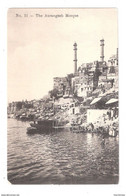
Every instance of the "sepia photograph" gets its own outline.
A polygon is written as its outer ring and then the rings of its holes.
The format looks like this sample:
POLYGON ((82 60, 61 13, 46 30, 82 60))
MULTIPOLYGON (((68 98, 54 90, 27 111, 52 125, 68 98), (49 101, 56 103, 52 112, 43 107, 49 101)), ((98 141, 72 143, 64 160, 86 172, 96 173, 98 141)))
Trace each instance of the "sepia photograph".
POLYGON ((118 76, 119 66, 118 55, 119 51, 118 42, 118 12, 117 8, 9 8, 7 15, 7 180, 12 184, 56 184, 60 185, 65 184, 84 184, 82 185, 101 184, 118 184, 120 175, 119 166, 119 93, 118 76))

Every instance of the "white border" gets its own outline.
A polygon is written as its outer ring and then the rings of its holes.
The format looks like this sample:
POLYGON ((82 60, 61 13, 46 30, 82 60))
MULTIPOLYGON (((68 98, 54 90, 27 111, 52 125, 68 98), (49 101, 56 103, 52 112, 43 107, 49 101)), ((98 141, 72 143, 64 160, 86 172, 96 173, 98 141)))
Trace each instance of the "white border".
POLYGON ((17 1, 15 0, 11 1, 4 0, 0 6, 0 55, 0 114, 0 188, 0 194, 20 194, 21 196, 30 195, 30 196, 35 195, 48 195, 46 194, 53 195, 80 195, 78 196, 84 195, 111 196, 115 194, 126 194, 125 181, 126 183, 125 176, 126 172, 125 147, 126 134, 125 121, 126 123, 125 115, 126 117, 125 110, 125 106, 126 99, 125 94, 126 74, 125 55, 126 57, 125 50, 126 32, 125 21, 126 15, 125 17, 126 10, 125 5, 125 1, 119 1, 112 0, 106 1, 96 0, 92 1, 88 0, 83 1, 83 0, 72 1, 67 2, 66 0, 62 0, 58 1, 59 0, 48 1, 50 0, 36 1, 38 0, 28 2, 27 0, 17 1), (6 108, 7 98, 6 94, 7 90, 7 67, 6 69, 7 61, 7 39, 6 41, 7 35, 7 10, 11 7, 70 7, 114 7, 118 8, 119 20, 119 80, 120 86, 119 90, 120 94, 120 179, 118 185, 59 185, 11 185, 7 182, 6 177, 7 148, 6 129, 7 131, 6 122, 6 108))

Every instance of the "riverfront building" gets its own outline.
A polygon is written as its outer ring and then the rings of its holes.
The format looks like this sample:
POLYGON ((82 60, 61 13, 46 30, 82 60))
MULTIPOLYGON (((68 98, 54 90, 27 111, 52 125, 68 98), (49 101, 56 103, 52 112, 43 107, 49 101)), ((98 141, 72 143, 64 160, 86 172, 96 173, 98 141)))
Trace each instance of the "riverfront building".
MULTIPOLYGON (((78 66, 77 63, 77 43, 74 43, 73 47, 74 53, 74 73, 68 74, 67 76, 63 77, 54 77, 53 80, 53 88, 57 94, 56 98, 58 99, 58 98, 62 99, 62 103, 64 103, 63 99, 67 101, 69 103, 70 99, 77 100, 73 98, 82 97, 83 102, 85 102, 85 103, 84 107, 88 101, 93 99, 97 97, 102 94, 103 94, 112 89, 113 90, 114 89, 117 93, 118 91, 118 50, 117 48, 116 54, 111 56, 108 61, 104 61, 104 42, 103 38, 100 42, 101 51, 100 55, 100 59, 101 60, 92 62, 86 63, 81 64, 83 65, 78 66)), ((36 112, 39 110, 44 110, 44 105, 48 106, 48 104, 44 102, 43 98, 42 100, 33 100, 29 102, 25 101, 26 102, 13 102, 9 104, 8 109, 8 113, 15 113, 20 110, 21 110, 26 113, 25 109, 34 108, 34 112, 36 112)), ((53 98, 49 92, 49 98, 52 97, 52 101, 53 103, 53 98)), ((59 101, 59 105, 61 105, 60 103, 59 101)))
POLYGON ((55 77, 53 80, 54 83, 53 88, 58 90, 58 97, 64 97, 62 96, 66 97, 64 96, 68 97, 67 96, 69 97, 71 90, 70 82, 68 78, 69 77, 55 77))
POLYGON ((118 48, 116 55, 114 55, 107 61, 109 62, 104 61, 104 39, 101 39, 100 42, 101 51, 100 56, 100 61, 96 61, 88 63, 83 63, 81 66, 77 67, 77 43, 74 43, 73 47, 74 53, 74 73, 70 74, 65 77, 55 77, 54 80, 54 84, 53 88, 58 90, 58 97, 69 97, 75 95, 79 97, 83 97, 84 99, 85 100, 92 95, 92 93, 98 90, 104 93, 107 89, 108 90, 114 86, 118 86, 118 48))

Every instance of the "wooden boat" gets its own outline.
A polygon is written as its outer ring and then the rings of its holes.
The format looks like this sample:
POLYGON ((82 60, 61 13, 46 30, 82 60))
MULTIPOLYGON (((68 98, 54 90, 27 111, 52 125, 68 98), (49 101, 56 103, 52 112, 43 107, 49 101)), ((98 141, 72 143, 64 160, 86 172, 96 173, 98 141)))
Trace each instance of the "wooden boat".
POLYGON ((59 125, 56 120, 37 120, 32 123, 30 123, 30 127, 27 128, 27 132, 28 134, 39 133, 50 132, 57 129, 64 129, 64 125, 63 127, 62 124, 59 125))
POLYGON ((27 133, 30 134, 38 133, 37 132, 37 128, 33 127, 28 127, 27 129, 27 133))

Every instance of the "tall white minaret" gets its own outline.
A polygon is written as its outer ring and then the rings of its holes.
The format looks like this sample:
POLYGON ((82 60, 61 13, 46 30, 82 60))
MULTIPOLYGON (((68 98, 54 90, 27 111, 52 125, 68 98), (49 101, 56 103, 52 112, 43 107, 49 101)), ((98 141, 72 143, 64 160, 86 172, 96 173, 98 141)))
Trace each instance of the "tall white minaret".
POLYGON ((101 54, 100 58, 103 63, 104 61, 104 39, 101 39, 100 42, 101 50, 101 54))
POLYGON ((74 50, 73 48, 74 52, 74 61, 73 59, 74 63, 74 74, 77 74, 77 43, 75 42, 73 46, 74 46, 74 50))

